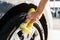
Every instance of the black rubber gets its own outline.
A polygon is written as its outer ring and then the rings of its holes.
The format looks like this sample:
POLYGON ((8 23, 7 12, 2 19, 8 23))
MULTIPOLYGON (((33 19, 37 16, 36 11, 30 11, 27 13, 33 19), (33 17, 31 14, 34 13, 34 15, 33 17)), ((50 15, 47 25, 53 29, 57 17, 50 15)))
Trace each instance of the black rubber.
POLYGON ((45 18, 44 14, 43 14, 40 20, 41 23, 44 30, 45 40, 47 40, 48 36, 48 31, 47 22, 45 18))

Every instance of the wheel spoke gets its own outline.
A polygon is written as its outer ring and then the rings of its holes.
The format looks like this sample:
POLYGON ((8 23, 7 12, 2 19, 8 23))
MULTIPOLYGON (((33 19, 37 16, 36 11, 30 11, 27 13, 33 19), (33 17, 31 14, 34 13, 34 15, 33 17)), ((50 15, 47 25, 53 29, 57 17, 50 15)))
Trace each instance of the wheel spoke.
POLYGON ((28 35, 22 32, 23 31, 19 28, 14 32, 10 40, 40 40, 40 36, 38 31, 34 26, 32 29, 32 33, 28 35))

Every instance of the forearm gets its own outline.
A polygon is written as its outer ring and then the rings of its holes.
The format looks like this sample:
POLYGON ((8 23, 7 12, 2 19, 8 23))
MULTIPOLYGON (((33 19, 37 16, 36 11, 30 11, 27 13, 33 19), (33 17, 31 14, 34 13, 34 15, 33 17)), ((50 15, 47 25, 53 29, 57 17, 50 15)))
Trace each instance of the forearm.
POLYGON ((41 1, 38 6, 36 10, 36 13, 37 11, 39 16, 43 11, 48 0, 41 0, 41 1))

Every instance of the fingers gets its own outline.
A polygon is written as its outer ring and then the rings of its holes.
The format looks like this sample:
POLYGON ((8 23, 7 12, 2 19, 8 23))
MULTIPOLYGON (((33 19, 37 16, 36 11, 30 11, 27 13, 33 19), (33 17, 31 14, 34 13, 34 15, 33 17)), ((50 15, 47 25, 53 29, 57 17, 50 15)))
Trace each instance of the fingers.
POLYGON ((30 19, 32 18, 32 14, 28 13, 27 17, 25 18, 30 19))
POLYGON ((25 18, 29 19, 32 19, 31 15, 29 15, 25 18))
POLYGON ((39 20, 39 15, 35 12, 30 13, 32 14, 28 14, 26 18, 31 21, 29 22, 32 23, 33 23, 39 20))
POLYGON ((30 23, 34 23, 40 19, 38 18, 33 18, 30 22, 30 23))

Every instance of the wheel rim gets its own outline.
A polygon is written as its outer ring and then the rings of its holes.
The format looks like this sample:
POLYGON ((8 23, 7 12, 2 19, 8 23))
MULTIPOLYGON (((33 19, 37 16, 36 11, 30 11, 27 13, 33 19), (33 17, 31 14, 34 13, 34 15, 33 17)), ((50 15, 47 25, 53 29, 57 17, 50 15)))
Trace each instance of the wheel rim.
POLYGON ((9 40, 41 40, 40 37, 39 33, 37 29, 38 28, 33 27, 32 29, 32 33, 29 35, 25 35, 27 34, 23 33, 21 29, 19 28, 14 32, 9 40))

